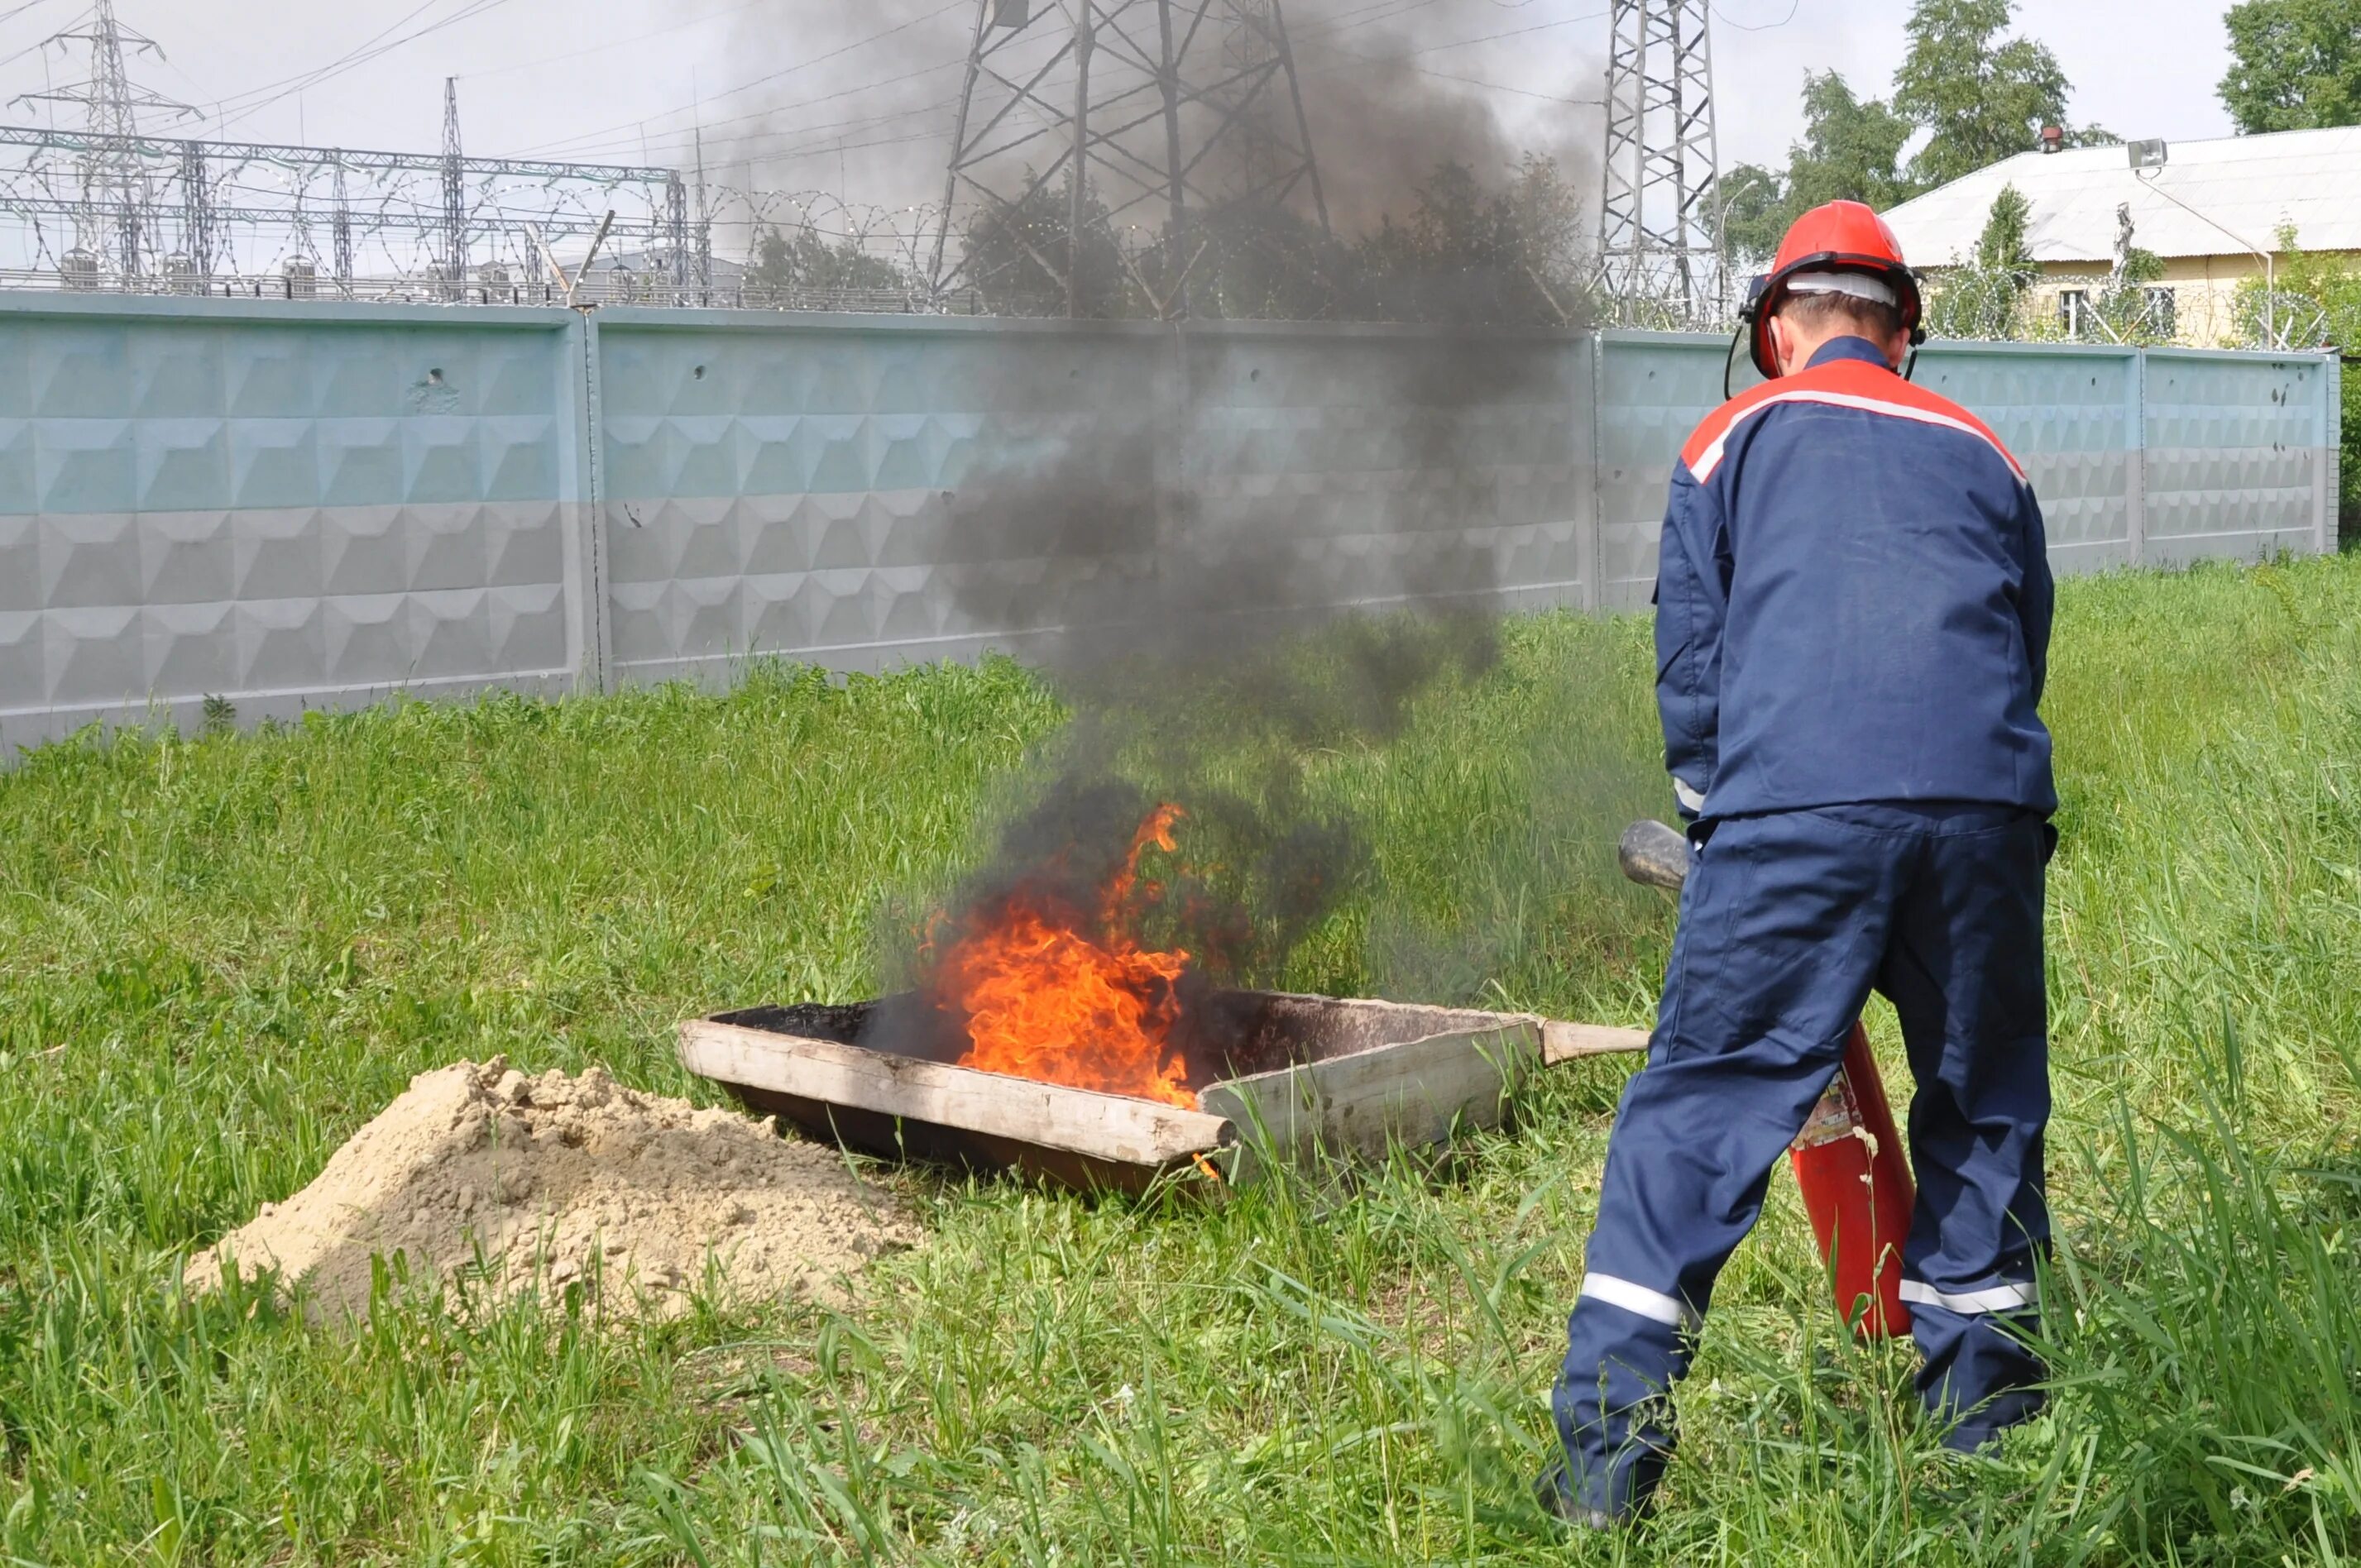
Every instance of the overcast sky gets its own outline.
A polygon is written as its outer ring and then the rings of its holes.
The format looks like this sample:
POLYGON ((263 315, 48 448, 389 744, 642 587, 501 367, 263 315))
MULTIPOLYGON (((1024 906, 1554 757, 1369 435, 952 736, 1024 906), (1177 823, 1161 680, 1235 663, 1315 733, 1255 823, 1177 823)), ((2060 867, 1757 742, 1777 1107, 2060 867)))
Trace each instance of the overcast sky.
MULTIPOLYGON (((973 13, 970 0, 115 0, 121 17, 161 44, 167 59, 134 58, 134 81, 164 96, 227 111, 182 133, 379 148, 433 148, 440 137, 442 79, 456 74, 467 151, 687 164, 686 127, 701 116, 719 176, 776 186, 855 186, 854 196, 888 203, 913 200, 940 179, 941 149, 973 13), (435 29, 300 93, 283 84, 348 56, 379 36, 390 41, 434 26, 435 29), (758 169, 742 167, 749 152, 774 155, 758 169)), ((1354 71, 1345 49, 1414 51, 1423 82, 1488 102, 1517 146, 1587 146, 1595 132, 1565 100, 1597 95, 1606 26, 1604 0, 1288 0, 1287 17, 1307 70, 1354 71)), ((2221 0, 2027 0, 2017 26, 2052 46, 2074 85, 2073 115, 2128 137, 2202 137, 2230 132, 2213 86, 2225 66, 2221 0)), ((1714 63, 1723 160, 1778 161, 1798 127, 1797 95, 1806 69, 1838 68, 1863 93, 1883 93, 1901 54, 1905 0, 1716 0, 1714 63)), ((37 93, 86 75, 86 51, 40 49, 41 37, 86 15, 89 0, 0 1, 0 94, 37 93)), ((38 123, 51 111, 18 104, 7 116, 38 123)))

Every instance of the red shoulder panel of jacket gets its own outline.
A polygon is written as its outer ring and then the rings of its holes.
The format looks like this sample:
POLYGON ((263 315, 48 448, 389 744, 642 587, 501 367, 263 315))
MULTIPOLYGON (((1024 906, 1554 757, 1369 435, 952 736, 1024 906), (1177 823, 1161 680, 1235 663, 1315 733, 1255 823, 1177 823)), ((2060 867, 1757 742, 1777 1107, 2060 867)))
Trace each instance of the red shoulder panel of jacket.
POLYGON ((1772 407, 1796 402, 1857 409, 1873 414, 1955 430, 1982 441, 2002 457, 2021 484, 2026 479, 2022 466, 1985 423, 1960 406, 1881 367, 1851 359, 1839 359, 1762 384, 1727 401, 1700 423, 1682 450, 1682 461, 1702 483, 1719 466, 1731 433, 1747 419, 1772 407))

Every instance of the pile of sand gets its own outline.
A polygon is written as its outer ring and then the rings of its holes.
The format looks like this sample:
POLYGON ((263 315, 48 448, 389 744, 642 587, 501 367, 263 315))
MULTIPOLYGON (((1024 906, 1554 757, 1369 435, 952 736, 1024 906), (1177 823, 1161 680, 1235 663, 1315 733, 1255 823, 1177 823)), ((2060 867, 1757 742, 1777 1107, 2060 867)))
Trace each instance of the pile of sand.
POLYGON ((496 1297, 539 1284, 545 1291, 597 1274, 609 1302, 675 1310, 707 1283, 708 1261, 718 1268, 721 1293, 746 1300, 793 1293, 831 1298, 841 1279, 883 1250, 917 1244, 921 1233, 889 1192, 859 1180, 833 1150, 779 1138, 772 1123, 631 1091, 595 1068, 577 1077, 553 1071, 530 1080, 500 1058, 428 1071, 335 1154, 310 1185, 189 1261, 184 1277, 192 1288, 217 1287, 231 1260, 248 1277, 267 1267, 304 1287, 314 1316, 367 1313, 373 1255, 407 1254, 411 1277, 447 1276, 484 1257, 484 1288, 496 1297))

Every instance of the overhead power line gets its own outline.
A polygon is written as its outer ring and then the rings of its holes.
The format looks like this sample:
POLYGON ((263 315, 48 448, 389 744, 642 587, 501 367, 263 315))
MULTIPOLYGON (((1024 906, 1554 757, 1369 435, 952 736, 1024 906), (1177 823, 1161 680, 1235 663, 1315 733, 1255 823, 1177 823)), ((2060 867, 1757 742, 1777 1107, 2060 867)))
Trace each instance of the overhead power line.
MULTIPOLYGON (((697 115, 699 126, 676 128, 684 148, 697 129, 709 133, 717 128, 861 94, 965 65, 965 52, 917 69, 861 82, 818 96, 716 119, 704 119, 701 110, 709 104, 838 57, 972 4, 973 0, 952 0, 945 6, 792 66, 686 104, 678 104, 606 126, 520 149, 525 153, 561 152, 585 157, 637 147, 648 125, 682 115, 697 115)), ((1384 23, 1450 0, 1369 0, 1330 17, 1312 20, 1296 32, 1298 53, 1331 49, 1320 38, 1384 23)), ((1514 35, 1527 28, 1428 47, 1419 54, 1514 35)), ((1598 17, 1606 13, 1598 11, 1544 25, 1554 27, 1598 17)), ((1466 78, 1472 84, 1522 93, 1526 91, 1466 78)))
MULTIPOLYGON (((970 0, 950 0, 937 9, 750 81, 701 96, 697 101, 626 120, 574 137, 526 148, 527 152, 577 145, 591 138, 643 126, 651 120, 699 112, 703 104, 730 97, 837 58, 939 17, 970 3, 970 0)), ((870 83, 846 92, 863 91, 878 83, 870 83)))
POLYGON ((1791 0, 1787 14, 1775 22, 1750 24, 1736 21, 1718 5, 1713 6, 1713 15, 1726 25, 1741 31, 1761 32, 1775 30, 1792 23, 1800 10, 1801 0, 1791 0))
MULTIPOLYGON (((776 115, 841 99, 955 68, 964 61, 953 60, 791 103, 704 121, 694 126, 681 127, 664 134, 682 138, 676 145, 686 147, 688 137, 730 125, 771 118, 776 115)), ((598 132, 585 137, 542 144, 526 151, 566 151, 578 155, 608 148, 638 145, 639 137, 618 137, 601 142, 595 138, 598 132)), ((631 128, 637 130, 643 122, 631 122, 631 128)))
POLYGON ((472 19, 505 4, 510 0, 467 0, 458 11, 399 37, 387 36, 434 7, 441 0, 428 0, 371 39, 326 65, 226 98, 211 119, 217 132, 243 122, 263 109, 355 70, 410 43, 472 19))
MULTIPOLYGON (((782 149, 738 155, 757 162, 782 162, 802 156, 834 156, 837 151, 902 143, 914 138, 903 137, 841 146, 838 137, 818 133, 858 131, 899 119, 945 111, 946 105, 931 103, 857 118, 800 126, 785 126, 719 137, 710 134, 715 126, 764 117, 774 111, 741 115, 705 126, 704 147, 743 148, 747 143, 776 137, 807 138, 782 149)), ((1343 61, 1301 70, 1304 78, 1334 75, 1356 66, 1402 64, 1419 73, 1482 88, 1564 104, 1595 106, 1604 102, 1598 96, 1573 97, 1520 88, 1490 80, 1418 66, 1413 62, 1427 54, 1603 17, 1608 12, 1596 11, 1532 27, 1445 42, 1389 55, 1366 55, 1332 44, 1316 46, 1317 51, 1345 56, 1343 61)), ((1071 93, 1070 77, 1043 83, 1039 90, 1045 97, 1071 93)), ((683 139, 652 144, 674 151, 686 150, 690 144, 682 132, 683 139)), ((860 89, 849 89, 829 98, 850 95, 860 89)))
MULTIPOLYGON (((697 126, 665 131, 651 142, 635 136, 598 140, 595 132, 528 149, 559 151, 573 156, 597 156, 644 146, 674 154, 686 154, 699 137, 708 153, 775 137, 801 137, 840 128, 855 128, 940 110, 944 105, 927 104, 844 121, 802 126, 780 126, 735 136, 715 136, 716 131, 752 121, 768 121, 796 110, 838 101, 960 67, 965 59, 957 58, 785 104, 704 121, 697 126)), ((1595 8, 1577 15, 1444 41, 1385 55, 1365 55, 1333 42, 1297 43, 1297 56, 1315 53, 1342 55, 1353 64, 1403 64, 1418 73, 1483 89, 1567 104, 1596 105, 1599 97, 1573 97, 1518 87, 1480 77, 1420 66, 1414 61, 1432 54, 1595 21, 1609 14, 1595 8)), ((1334 34, 1378 24, 1442 0, 1380 0, 1306 31, 1334 34)), ((783 162, 799 155, 833 156, 840 148, 832 137, 763 154, 723 154, 783 162)), ((1044 97, 1071 96, 1070 74, 1039 83, 1036 93, 1044 97)), ((1302 67, 1302 75, 1325 77, 1349 66, 1302 67)), ((644 122, 629 122, 624 128, 638 131, 644 122)), ((891 143, 860 143, 844 150, 891 143)))
POLYGON ((568 51, 461 73, 463 80, 479 80, 574 60, 652 38, 675 36, 685 27, 694 27, 751 9, 767 0, 741 0, 735 5, 638 33, 609 39, 568 51))

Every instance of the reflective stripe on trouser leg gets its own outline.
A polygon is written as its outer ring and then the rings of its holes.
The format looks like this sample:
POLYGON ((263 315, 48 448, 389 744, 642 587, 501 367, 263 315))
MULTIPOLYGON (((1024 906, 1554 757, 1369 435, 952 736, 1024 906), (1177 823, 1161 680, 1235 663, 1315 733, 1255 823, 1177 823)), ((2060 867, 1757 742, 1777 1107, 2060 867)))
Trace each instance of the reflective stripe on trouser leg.
POLYGON ((1702 1327, 1702 1317, 1680 1299, 1612 1276, 1593 1272, 1584 1276, 1578 1295, 1601 1300, 1668 1327, 1686 1329, 1693 1332, 1702 1327))
POLYGON ((1963 1316, 2022 1310, 2037 1305, 2034 1287, 2028 1284, 2005 1284, 1986 1288, 1948 1293, 1922 1281, 1905 1278, 1900 1284, 1901 1299, 1915 1306, 1935 1306, 1963 1316))

